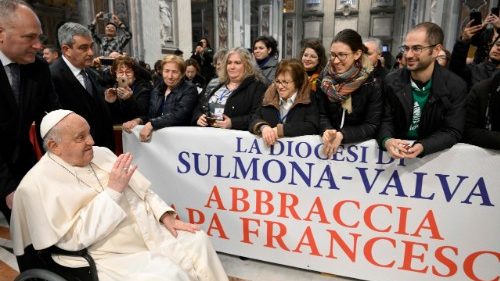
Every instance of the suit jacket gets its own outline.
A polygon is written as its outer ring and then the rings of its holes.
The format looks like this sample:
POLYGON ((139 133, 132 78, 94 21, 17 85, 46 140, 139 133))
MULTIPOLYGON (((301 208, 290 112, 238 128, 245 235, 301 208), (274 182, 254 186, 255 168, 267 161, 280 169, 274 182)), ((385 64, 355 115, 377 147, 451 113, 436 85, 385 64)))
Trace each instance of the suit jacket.
POLYGON ((65 62, 61 57, 50 66, 53 83, 63 109, 71 110, 85 118, 90 126, 91 134, 97 146, 103 146, 107 147, 113 151, 115 147, 113 131, 113 124, 110 110, 104 99, 104 90, 98 82, 98 78, 94 71, 86 71, 93 86, 93 96, 90 95, 73 74, 65 62))
POLYGON ((36 159, 33 147, 29 139, 29 132, 33 122, 39 123, 43 117, 45 112, 51 111, 60 107, 56 94, 51 83, 49 67, 45 61, 40 58, 36 58, 34 63, 24 65, 20 65, 21 92, 19 106, 16 102, 5 70, 0 62, 0 182, 0 207, 5 204, 5 196, 14 191, 23 177, 27 172, 35 163, 36 159))

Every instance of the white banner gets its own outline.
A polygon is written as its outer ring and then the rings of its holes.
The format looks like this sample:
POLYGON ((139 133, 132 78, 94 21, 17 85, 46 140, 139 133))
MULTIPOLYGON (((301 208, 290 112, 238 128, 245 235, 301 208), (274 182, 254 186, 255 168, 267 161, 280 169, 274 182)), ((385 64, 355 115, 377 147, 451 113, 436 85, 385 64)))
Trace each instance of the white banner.
POLYGON ((266 147, 261 140, 247 132, 211 128, 175 127, 154 131, 152 143, 139 143, 138 137, 139 128, 123 137, 125 151, 132 152, 140 169, 153 183, 153 189, 168 202, 174 204, 182 219, 198 224, 210 235, 216 249, 222 252, 311 270, 375 281, 406 280, 500 280, 500 152, 463 144, 459 144, 448 150, 418 159, 392 161, 385 152, 380 151, 374 140, 345 146, 331 159, 324 159, 319 136, 310 136, 280 139, 278 144, 271 148, 266 147))

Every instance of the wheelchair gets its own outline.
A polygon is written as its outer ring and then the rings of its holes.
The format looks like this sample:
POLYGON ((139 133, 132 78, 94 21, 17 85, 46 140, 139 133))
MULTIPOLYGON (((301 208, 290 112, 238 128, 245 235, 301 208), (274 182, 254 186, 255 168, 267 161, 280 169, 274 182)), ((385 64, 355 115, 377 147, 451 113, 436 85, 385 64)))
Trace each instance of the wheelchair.
POLYGON ((17 260, 21 274, 13 281, 41 280, 50 281, 98 281, 97 269, 94 261, 86 249, 78 251, 67 251, 54 246, 41 250, 35 250, 32 245, 25 248, 25 253, 21 256, 17 256, 17 260), (81 257, 87 261, 88 266, 75 268, 71 268, 60 265, 53 260, 52 256, 53 254, 66 256, 81 257))

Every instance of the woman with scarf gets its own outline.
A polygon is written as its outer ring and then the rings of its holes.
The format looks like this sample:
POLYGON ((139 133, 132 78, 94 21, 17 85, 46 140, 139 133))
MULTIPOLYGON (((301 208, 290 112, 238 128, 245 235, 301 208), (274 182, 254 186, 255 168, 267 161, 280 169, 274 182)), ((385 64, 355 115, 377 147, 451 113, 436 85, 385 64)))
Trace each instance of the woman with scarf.
POLYGON ((277 42, 273 37, 269 36, 260 36, 255 39, 253 46, 253 54, 256 61, 263 75, 267 80, 268 85, 274 81, 276 69, 278 62, 277 56, 278 56, 277 42))
POLYGON ((310 39, 305 42, 299 57, 307 73, 310 86, 313 93, 317 91, 317 81, 319 77, 327 62, 327 59, 325 53, 325 49, 323 46, 321 41, 316 39, 310 39))
POLYGON ((322 131, 323 151, 329 158, 335 153, 341 144, 365 141, 374 137, 380 124, 383 107, 382 93, 379 84, 374 81, 372 73, 373 67, 367 56, 367 49, 363 44, 361 37, 355 30, 347 29, 338 33, 333 40, 330 47, 330 61, 320 75, 317 96, 320 109, 320 130, 322 131))

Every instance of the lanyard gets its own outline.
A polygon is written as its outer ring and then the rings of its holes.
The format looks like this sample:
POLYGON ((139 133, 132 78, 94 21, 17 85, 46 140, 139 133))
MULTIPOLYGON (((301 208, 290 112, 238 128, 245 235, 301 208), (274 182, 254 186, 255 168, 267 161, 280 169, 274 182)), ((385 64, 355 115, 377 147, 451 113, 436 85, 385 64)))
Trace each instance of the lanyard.
POLYGON ((226 88, 225 86, 223 90, 223 91, 219 97, 216 97, 216 103, 222 104, 223 100, 226 99, 227 101, 227 96, 228 98, 231 94, 233 92, 226 88))

